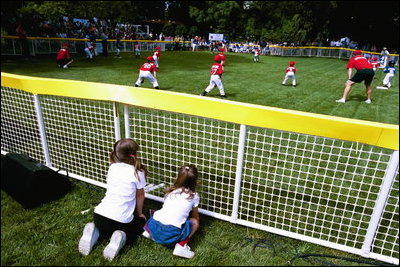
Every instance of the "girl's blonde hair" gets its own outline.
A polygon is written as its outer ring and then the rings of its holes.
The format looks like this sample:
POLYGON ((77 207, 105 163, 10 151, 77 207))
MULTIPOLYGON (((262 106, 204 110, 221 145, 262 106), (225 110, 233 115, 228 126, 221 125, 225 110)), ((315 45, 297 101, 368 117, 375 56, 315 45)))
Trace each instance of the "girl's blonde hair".
POLYGON ((198 182, 198 173, 197 168, 193 165, 186 165, 179 168, 177 178, 173 186, 172 186, 165 191, 165 196, 166 196, 173 191, 180 188, 183 190, 181 191, 189 194, 189 199, 193 198, 196 190, 196 186, 198 182))
POLYGON ((135 175, 139 180, 139 177, 137 173, 138 170, 143 171, 145 171, 145 175, 147 176, 147 171, 146 169, 137 156, 137 153, 139 149, 139 145, 132 139, 128 138, 124 138, 114 143, 113 150, 110 154, 110 162, 113 163, 124 163, 129 164, 134 166, 136 171, 135 175))

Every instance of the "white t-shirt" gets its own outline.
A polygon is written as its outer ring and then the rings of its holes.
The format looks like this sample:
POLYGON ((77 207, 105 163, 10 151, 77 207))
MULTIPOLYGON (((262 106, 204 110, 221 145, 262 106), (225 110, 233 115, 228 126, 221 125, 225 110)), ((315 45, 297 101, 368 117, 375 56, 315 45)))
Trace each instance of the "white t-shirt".
POLYGON ((96 213, 103 216, 122 223, 128 223, 132 221, 135 215, 133 215, 136 205, 136 190, 144 188, 146 184, 145 173, 138 171, 139 181, 135 174, 135 167, 125 163, 114 163, 110 165, 107 176, 107 189, 106 194, 99 205, 97 205, 94 211, 96 213))
POLYGON ((153 218, 159 222, 165 225, 172 225, 181 228, 182 224, 186 221, 193 207, 198 207, 200 198, 196 192, 192 199, 188 199, 189 194, 182 192, 182 188, 180 188, 173 191, 167 195, 164 201, 163 205, 161 209, 154 212, 153 218))

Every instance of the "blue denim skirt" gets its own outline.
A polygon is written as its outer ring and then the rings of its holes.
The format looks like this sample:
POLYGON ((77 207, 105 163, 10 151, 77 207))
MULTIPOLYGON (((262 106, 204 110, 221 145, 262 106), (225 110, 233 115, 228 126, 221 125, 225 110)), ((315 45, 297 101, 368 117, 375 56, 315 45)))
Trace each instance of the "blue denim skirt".
POLYGON ((181 228, 171 225, 165 225, 150 217, 143 228, 148 232, 153 240, 157 243, 165 245, 172 245, 184 240, 190 235, 191 231, 191 224, 192 224, 190 220, 188 220, 183 224, 181 228))

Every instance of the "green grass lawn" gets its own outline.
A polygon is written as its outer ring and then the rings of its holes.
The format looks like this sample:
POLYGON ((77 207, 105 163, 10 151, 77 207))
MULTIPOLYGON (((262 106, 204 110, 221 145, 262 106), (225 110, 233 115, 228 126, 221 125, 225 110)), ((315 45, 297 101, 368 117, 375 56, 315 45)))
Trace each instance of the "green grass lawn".
MULTIPOLYGON (((172 251, 143 238, 139 238, 134 246, 126 249, 111 263, 106 262, 101 255, 106 243, 101 244, 86 258, 79 254, 77 247, 84 225, 92 219, 93 207, 99 203, 104 194, 103 189, 74 181, 74 190, 62 199, 33 210, 24 210, 5 193, 1 192, 2 206, 2 238, 1 261, 2 265, 162 265, 197 265, 206 266, 239 265, 268 266, 289 265, 289 260, 296 256, 313 253, 348 257, 353 259, 366 260, 360 257, 309 243, 238 225, 201 215, 201 230, 194 237, 190 244, 197 255, 192 259, 186 260, 174 257, 172 251), (81 215, 81 211, 91 209, 88 213, 81 215)), ((253 63, 252 55, 228 53, 223 79, 228 99, 237 101, 351 118, 397 124, 398 120, 398 74, 394 80, 394 86, 389 90, 375 90, 372 105, 364 104, 365 91, 363 85, 356 84, 346 105, 334 102, 341 96, 346 77, 345 60, 318 58, 296 58, 263 56, 260 63, 253 63), (299 84, 296 88, 280 85, 284 75, 283 71, 290 60, 296 60, 298 69, 297 78, 299 84)), ((100 56, 91 62, 80 56, 74 56, 75 61, 70 69, 57 68, 53 57, 45 56, 28 61, 10 60, 2 60, 2 72, 33 76, 110 83, 132 86, 137 79, 139 67, 149 53, 142 53, 141 59, 136 59, 133 54, 123 53, 123 59, 114 58, 112 54, 107 58, 100 56)), ((163 52, 160 63, 158 78, 161 90, 175 91, 199 95, 209 83, 209 69, 212 62, 212 54, 208 52, 163 52)), ((340 265, 366 265, 361 263, 315 257, 304 259, 297 259, 290 264, 301 266, 318 266, 333 263, 340 265)), ((158 209, 162 204, 146 199, 145 209, 158 209)), ((384 75, 380 71, 373 83, 374 87, 380 83, 384 75)), ((215 88, 207 97, 217 97, 219 89, 215 88)), ((143 86, 151 88, 151 84, 146 80, 143 86)), ((183 138, 197 138, 183 134, 183 138)), ((205 183, 203 187, 209 189, 205 183)))
MULTIPOLYGON (((223 82, 229 100, 336 116, 350 118, 394 124, 399 124, 399 97, 398 74, 394 78, 393 87, 389 90, 380 90, 374 89, 372 106, 365 103, 365 88, 363 84, 355 84, 349 96, 348 103, 342 104, 334 102, 341 97, 347 76, 346 66, 347 60, 325 58, 261 56, 260 63, 254 63, 252 55, 248 54, 227 53, 227 57, 223 82), (297 72, 296 76, 298 85, 294 89, 291 85, 281 86, 284 76, 284 70, 290 60, 296 61, 297 72)), ((43 56, 34 58, 30 61, 12 60, 1 60, 2 72, 41 77, 67 79, 126 85, 133 86, 138 76, 138 69, 150 52, 143 52, 140 58, 135 58, 133 53, 122 53, 122 59, 116 58, 111 53, 108 57, 98 56, 92 61, 87 60, 81 55, 74 55, 74 62, 69 69, 61 69, 56 67, 54 56, 43 56)), ((160 59, 160 70, 157 76, 161 90, 181 92, 198 95, 208 86, 210 76, 209 72, 213 56, 212 52, 170 51, 164 51, 160 59)), ((382 83, 385 74, 379 69, 372 84, 374 88, 382 83)), ((207 97, 215 97, 219 94, 218 89, 214 88, 207 97)), ((142 86, 152 88, 151 84, 146 80, 142 86)))
MULTIPOLYGON (((85 184, 77 181, 73 181, 73 188, 71 192, 61 199, 30 210, 25 210, 5 192, 1 191, 1 265, 34 266, 46 265, 51 266, 289 266, 318 266, 335 264, 339 266, 362 266, 366 263, 358 263, 347 260, 348 259, 370 262, 375 262, 354 255, 262 231, 241 226, 206 216, 200 215, 201 227, 190 242, 190 246, 196 254, 194 258, 188 260, 173 256, 171 249, 157 244, 148 239, 140 237, 131 246, 124 248, 116 258, 111 262, 106 261, 102 255, 103 250, 107 244, 107 240, 98 244, 89 256, 82 256, 78 251, 78 244, 84 225, 92 220, 93 209, 101 200, 105 193, 104 189, 85 184), (292 259, 297 256, 304 256, 308 254, 321 254, 343 258, 339 259, 313 256, 309 257, 292 259), (90 209, 87 213, 81 213, 90 209)), ((145 200, 145 213, 150 209, 159 209, 162 204, 149 200, 145 200)))

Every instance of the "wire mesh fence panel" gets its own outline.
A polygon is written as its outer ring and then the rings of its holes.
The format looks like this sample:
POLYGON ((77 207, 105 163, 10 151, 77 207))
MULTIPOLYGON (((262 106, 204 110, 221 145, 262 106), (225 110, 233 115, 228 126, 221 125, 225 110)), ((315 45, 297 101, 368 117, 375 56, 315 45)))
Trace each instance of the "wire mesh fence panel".
POLYGON ((4 151, 25 154, 41 162, 45 162, 41 143, 38 125, 33 98, 33 95, 24 91, 1 86, 1 150, 4 151))
POLYGON ((380 224, 377 231, 372 247, 371 251, 376 254, 389 256, 393 258, 399 258, 399 172, 397 168, 396 177, 386 204, 385 209, 381 217, 380 224))
POLYGON ((173 185, 179 167, 189 163, 196 166, 200 174, 199 194, 202 200, 199 208, 225 215, 230 215, 232 208, 236 162, 237 143, 239 125, 193 116, 133 107, 129 112, 131 137, 139 143, 141 148, 139 153, 150 173, 147 182, 154 184, 165 184, 165 187, 152 192, 155 196, 163 197, 163 188, 173 185))
POLYGON ((109 164, 109 154, 115 141, 113 107, 112 103, 108 102, 79 99, 69 98, 54 96, 47 96, 42 99, 43 116, 46 128, 50 156, 51 156, 54 167, 67 169, 68 172, 76 174, 95 181, 105 183, 106 174, 109 164))
MULTIPOLYGON (((398 202, 399 190, 398 151, 390 149, 349 141, 273 129, 242 125, 238 123, 173 112, 166 110, 125 105, 125 135, 134 139, 140 146, 139 155, 149 172, 147 183, 161 186, 145 195, 162 199, 165 189, 174 183, 180 166, 192 164, 198 168, 200 181, 198 189, 201 198, 200 207, 201 211, 214 217, 357 254, 398 264, 399 248, 399 213, 398 202)), ((117 109, 112 101, 100 101, 43 94, 39 97, 20 90, 2 86, 1 103, 2 151, 24 153, 45 163, 49 157, 54 168, 62 168, 100 186, 105 186, 106 173, 109 165, 109 154, 121 130, 116 115, 117 109), (42 147, 44 133, 49 153, 42 147), (43 119, 44 131, 38 132, 42 126, 39 114, 43 119)), ((387 136, 386 142, 391 140, 392 127, 380 127, 379 135, 387 136)), ((16 79, 14 86, 25 84, 16 79)), ((219 107, 230 107, 218 102, 219 107)))
POLYGON ((248 133, 242 182, 241 197, 241 203, 239 211, 239 218, 247 221, 306 236, 355 248, 361 249, 385 172, 391 154, 391 150, 356 143, 287 132, 257 128, 250 128, 248 133))

